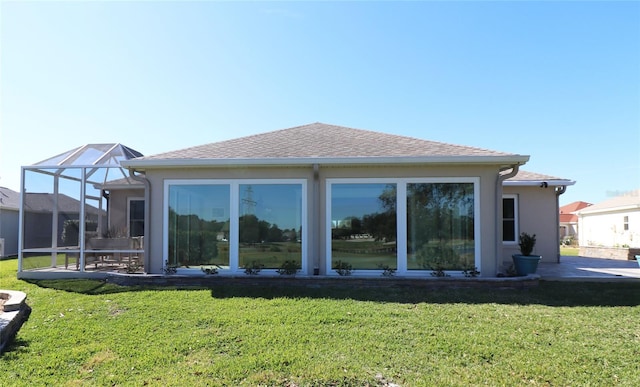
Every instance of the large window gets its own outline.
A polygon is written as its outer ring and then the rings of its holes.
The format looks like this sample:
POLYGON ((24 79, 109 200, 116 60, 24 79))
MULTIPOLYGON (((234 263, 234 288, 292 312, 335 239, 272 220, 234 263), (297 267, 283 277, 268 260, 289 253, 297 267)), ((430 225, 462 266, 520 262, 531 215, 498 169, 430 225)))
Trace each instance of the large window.
POLYGON ((354 270, 395 270, 402 275, 427 271, 436 272, 457 271, 479 267, 478 245, 478 178, 406 179, 390 180, 362 179, 329 179, 327 189, 328 202, 327 215, 328 222, 327 273, 334 273, 339 263, 349 263, 354 270))
POLYGON ((407 254, 408 258, 407 269, 412 270, 430 270, 435 271, 473 269, 475 265, 474 220, 474 183, 409 183, 407 187, 407 254))
POLYGON ((240 184, 239 189, 239 263, 240 267, 256 265, 260 267, 276 269, 281 267, 285 261, 294 262, 301 268, 302 262, 301 238, 302 234, 302 187, 298 184, 240 184))
POLYGON ((204 265, 215 265, 221 267, 229 267, 229 246, 228 242, 230 211, 230 185, 198 184, 193 185, 170 185, 169 190, 168 227, 168 264, 177 267, 188 267, 204 265))
POLYGON ((302 270, 306 270, 303 248, 306 216, 305 205, 305 182, 301 180, 281 180, 277 181, 263 180, 200 180, 186 181, 174 180, 166 182, 165 190, 168 200, 166 219, 167 243, 165 248, 167 252, 166 265, 182 268, 200 269, 206 267, 213 267, 234 272, 257 267, 267 270, 282 268, 285 262, 294 263, 302 270))
POLYGON ((334 268, 338 261, 348 263, 355 269, 377 269, 385 267, 396 269, 397 265, 396 250, 397 229, 396 224, 396 184, 373 183, 371 184, 333 184, 331 192, 331 250, 334 268))

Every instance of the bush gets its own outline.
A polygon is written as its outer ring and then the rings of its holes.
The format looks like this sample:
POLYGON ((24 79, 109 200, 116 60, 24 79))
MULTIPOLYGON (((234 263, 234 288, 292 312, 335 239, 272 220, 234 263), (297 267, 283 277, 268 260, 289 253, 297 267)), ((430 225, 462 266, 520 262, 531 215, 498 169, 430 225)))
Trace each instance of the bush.
POLYGON ((348 276, 352 274, 353 268, 351 264, 347 262, 344 262, 340 260, 339 260, 334 263, 333 269, 341 276, 348 276))
POLYGON ((291 260, 287 260, 283 262, 281 266, 277 271, 280 275, 295 275, 300 268, 300 265, 295 261, 291 260))

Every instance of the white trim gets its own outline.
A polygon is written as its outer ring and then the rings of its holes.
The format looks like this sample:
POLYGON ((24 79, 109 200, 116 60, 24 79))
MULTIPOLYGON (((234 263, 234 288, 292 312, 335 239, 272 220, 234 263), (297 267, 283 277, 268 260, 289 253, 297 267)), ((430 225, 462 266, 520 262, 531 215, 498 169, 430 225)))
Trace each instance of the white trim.
POLYGON ((541 187, 545 182, 548 187, 561 186, 570 186, 575 184, 575 181, 567 180, 512 180, 508 179, 503 182, 503 186, 534 186, 541 187))
MULTIPOLYGON (((519 198, 517 194, 503 194, 502 199, 514 199, 514 233, 515 241, 506 241, 502 240, 504 235, 499 235, 496 237, 501 239, 504 246, 513 246, 518 244, 519 232, 519 198)), ((503 225, 504 224, 504 206, 502 206, 502 213, 499 215, 503 225)), ((504 226, 502 226, 502 230, 504 226)))
MULTIPOLYGON (((326 179, 325 192, 326 201, 325 212, 325 269, 328 276, 338 276, 332 268, 331 231, 332 224, 331 203, 331 189, 333 184, 396 184, 396 215, 397 219, 396 258, 397 275, 409 277, 416 276, 424 277, 430 271, 426 270, 407 270, 407 208, 406 204, 407 184, 414 183, 471 183, 474 187, 474 253, 475 265, 481 272, 481 246, 480 177, 417 177, 415 178, 334 178, 326 179)), ((380 274, 382 270, 354 270, 352 275, 356 276, 361 275, 371 276, 380 274)), ((446 274, 455 276, 458 272, 454 271, 446 274)))
POLYGON ((414 156, 352 157, 304 157, 282 158, 216 158, 194 159, 137 159, 123 160, 120 164, 124 167, 137 169, 198 167, 231 166, 252 166, 279 165, 286 166, 319 164, 320 165, 333 165, 337 164, 354 165, 377 164, 492 164, 510 165, 517 164, 523 165, 529 160, 529 156, 521 155, 499 155, 491 156, 414 156))
MULTIPOLYGON (((301 264, 301 273, 306 274, 308 267, 307 257, 308 237, 308 218, 307 214, 308 204, 307 179, 169 179, 164 181, 163 214, 163 260, 162 266, 164 270, 168 261, 169 226, 169 187, 177 185, 215 185, 228 186, 230 190, 229 217, 230 221, 229 238, 229 269, 224 269, 225 273, 240 274, 244 271, 239 265, 239 221, 240 194, 239 189, 240 185, 300 185, 302 190, 301 199, 301 225, 302 229, 301 264)), ((200 267, 190 269, 180 269, 180 273, 201 273, 200 267)), ((274 274, 275 270, 266 269, 262 271, 267 274, 274 274)))

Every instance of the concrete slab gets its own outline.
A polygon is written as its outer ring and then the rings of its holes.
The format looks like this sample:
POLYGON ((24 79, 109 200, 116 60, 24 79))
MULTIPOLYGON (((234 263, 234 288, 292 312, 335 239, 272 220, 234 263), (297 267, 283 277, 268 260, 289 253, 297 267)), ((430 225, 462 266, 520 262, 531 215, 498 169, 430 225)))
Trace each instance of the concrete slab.
POLYGON ((629 261, 600 258, 593 258, 570 256, 562 256, 559 263, 554 263, 541 261, 538 267, 537 274, 539 274, 542 280, 563 280, 574 281, 578 280, 591 281, 640 281, 640 267, 636 261, 629 261))

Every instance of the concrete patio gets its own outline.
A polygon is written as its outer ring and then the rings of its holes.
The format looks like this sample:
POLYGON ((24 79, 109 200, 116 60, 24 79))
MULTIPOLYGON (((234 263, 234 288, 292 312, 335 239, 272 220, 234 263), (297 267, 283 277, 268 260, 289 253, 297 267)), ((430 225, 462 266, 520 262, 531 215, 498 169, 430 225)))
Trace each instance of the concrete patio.
POLYGON ((544 259, 540 262, 537 272, 541 280, 566 281, 623 281, 640 281, 640 267, 636 261, 581 257, 573 256, 562 256, 559 263, 545 262, 544 259))

